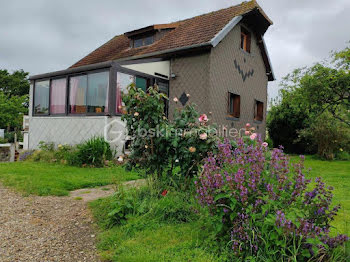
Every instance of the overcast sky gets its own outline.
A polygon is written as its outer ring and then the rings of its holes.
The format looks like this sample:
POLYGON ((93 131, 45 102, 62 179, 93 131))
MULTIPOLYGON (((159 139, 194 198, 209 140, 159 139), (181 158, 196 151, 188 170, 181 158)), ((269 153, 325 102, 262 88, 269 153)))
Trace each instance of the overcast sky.
MULTIPOLYGON (((0 69, 7 69, 11 70, 22 69, 32 74, 36 74, 65 69, 90 52, 118 34, 152 24, 172 22, 238 4, 240 0, 127 0, 62 0, 58 1, 36 0, 27 1, 19 0, 0 0, 0 69)), ((278 92, 278 84, 281 78, 295 68, 310 65, 327 57, 330 51, 344 48, 350 39, 350 0, 261 0, 257 1, 275 24, 266 32, 265 38, 273 67, 277 80, 269 85, 269 98, 276 96, 278 92)))

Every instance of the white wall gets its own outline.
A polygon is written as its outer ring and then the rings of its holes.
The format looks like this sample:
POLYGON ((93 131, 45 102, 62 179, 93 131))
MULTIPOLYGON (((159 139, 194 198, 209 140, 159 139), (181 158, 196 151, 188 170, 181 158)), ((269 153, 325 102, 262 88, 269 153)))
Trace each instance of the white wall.
POLYGON ((125 125, 118 116, 113 117, 101 116, 64 116, 60 117, 30 117, 29 124, 29 149, 37 149, 39 145, 40 141, 51 142, 55 143, 55 145, 64 144, 74 145, 82 142, 94 136, 104 136, 110 143, 112 147, 117 149, 119 155, 122 152, 126 137, 125 132, 125 125))

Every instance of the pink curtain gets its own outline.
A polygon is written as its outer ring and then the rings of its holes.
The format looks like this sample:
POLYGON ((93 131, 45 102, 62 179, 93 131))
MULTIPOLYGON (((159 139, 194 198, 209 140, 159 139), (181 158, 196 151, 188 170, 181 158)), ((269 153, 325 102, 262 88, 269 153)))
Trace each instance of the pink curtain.
POLYGON ((62 79, 58 79, 52 80, 51 87, 51 94, 50 101, 51 99, 50 112, 52 114, 63 114, 65 113, 66 101, 66 79, 64 78, 62 79))
POLYGON ((76 113, 76 99, 78 88, 79 82, 79 78, 72 78, 74 77, 70 78, 70 90, 69 99, 70 113, 76 113))
POLYGON ((122 109, 123 104, 122 100, 121 91, 120 83, 117 82, 116 103, 116 113, 122 114, 123 110, 122 109))
MULTIPOLYGON (((106 91, 104 92, 106 93, 105 96, 105 108, 104 112, 107 113, 109 112, 109 82, 107 84, 107 87, 102 86, 101 89, 103 90, 104 87, 106 91)), ((109 79, 108 77, 108 82, 109 80, 109 79)))

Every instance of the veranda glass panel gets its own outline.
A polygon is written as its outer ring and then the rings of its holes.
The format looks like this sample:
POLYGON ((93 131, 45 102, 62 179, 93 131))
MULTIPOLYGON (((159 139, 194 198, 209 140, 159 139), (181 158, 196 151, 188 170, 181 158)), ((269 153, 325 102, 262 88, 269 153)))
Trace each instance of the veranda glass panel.
POLYGON ((123 108, 124 104, 122 101, 122 94, 126 94, 127 92, 127 87, 135 81, 135 77, 131 75, 123 73, 117 72, 117 82, 116 101, 116 113, 122 114, 123 112, 123 108))
POLYGON ((50 83, 49 79, 44 81, 36 81, 34 91, 35 91, 34 98, 34 114, 39 115, 45 115, 49 114, 49 97, 50 83))
POLYGON ((87 103, 87 107, 88 113, 107 113, 108 111, 108 101, 109 79, 109 73, 110 72, 107 71, 103 72, 88 74, 88 82, 87 103))
POLYGON ((60 79, 55 79, 51 81, 51 85, 50 106, 50 114, 65 114, 66 108, 66 78, 62 78, 60 79))
POLYGON ((70 84, 69 101, 69 113, 74 114, 82 114, 87 112, 86 102, 87 84, 87 75, 83 75, 79 76, 72 77, 71 76, 69 86, 70 84))

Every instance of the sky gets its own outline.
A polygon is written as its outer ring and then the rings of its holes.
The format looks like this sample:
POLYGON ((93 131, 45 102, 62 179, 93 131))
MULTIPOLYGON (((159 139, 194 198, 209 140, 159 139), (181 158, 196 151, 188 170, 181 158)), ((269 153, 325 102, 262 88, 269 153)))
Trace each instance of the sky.
MULTIPOLYGON (((28 72, 32 75, 65 69, 116 35, 149 25, 176 21, 239 4, 240 0, 126 0, 62 0, 58 1, 36 0, 27 1, 19 0, 0 0, 0 69, 7 69, 11 71, 21 69, 28 72)), ((276 78, 276 81, 269 83, 269 99, 277 96, 281 78, 296 68, 311 65, 328 57, 331 51, 345 48, 350 40, 350 0, 258 0, 259 4, 274 23, 265 34, 265 39, 276 78)))

